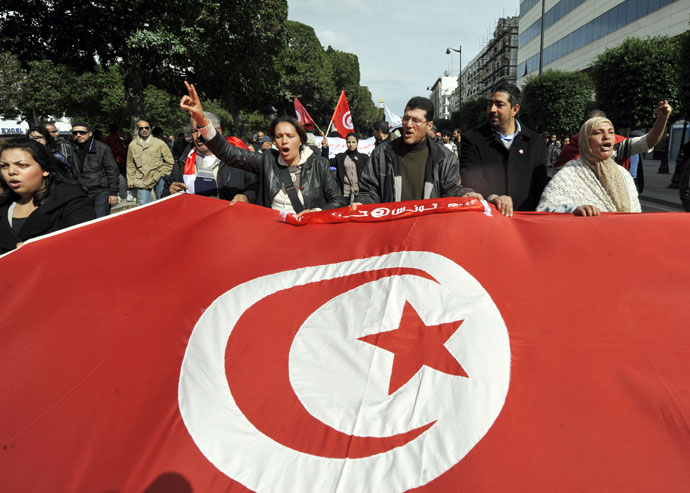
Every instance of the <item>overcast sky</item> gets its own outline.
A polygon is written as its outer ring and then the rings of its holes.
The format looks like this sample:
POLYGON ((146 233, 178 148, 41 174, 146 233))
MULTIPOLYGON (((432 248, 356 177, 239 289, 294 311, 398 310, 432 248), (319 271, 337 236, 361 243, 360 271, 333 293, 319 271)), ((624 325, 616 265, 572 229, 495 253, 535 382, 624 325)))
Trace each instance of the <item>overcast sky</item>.
POLYGON ((438 0, 434 1, 406 0, 385 1, 381 0, 345 0, 324 2, 315 0, 288 0, 289 9, 288 18, 312 26, 325 49, 329 45, 339 50, 356 54, 359 59, 361 76, 360 85, 368 86, 376 103, 382 96, 386 104, 394 113, 401 115, 405 104, 410 97, 420 95, 428 97, 431 85, 452 66, 452 75, 457 77, 459 64, 458 54, 446 55, 446 47, 457 48, 462 44, 462 61, 463 67, 475 56, 491 37, 499 17, 516 16, 519 12, 519 0, 438 0))

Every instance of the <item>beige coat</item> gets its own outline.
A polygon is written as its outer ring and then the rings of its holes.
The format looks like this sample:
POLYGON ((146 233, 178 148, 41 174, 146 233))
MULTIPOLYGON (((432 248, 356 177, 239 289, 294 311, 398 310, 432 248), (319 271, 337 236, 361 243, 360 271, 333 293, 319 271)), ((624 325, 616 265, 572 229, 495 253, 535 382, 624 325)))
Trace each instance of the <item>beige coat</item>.
POLYGON ((173 158, 170 150, 166 143, 159 139, 151 136, 148 141, 148 145, 145 148, 140 138, 138 137, 130 143, 127 155, 127 178, 128 186, 132 188, 152 189, 161 178, 171 173, 173 164, 173 158))

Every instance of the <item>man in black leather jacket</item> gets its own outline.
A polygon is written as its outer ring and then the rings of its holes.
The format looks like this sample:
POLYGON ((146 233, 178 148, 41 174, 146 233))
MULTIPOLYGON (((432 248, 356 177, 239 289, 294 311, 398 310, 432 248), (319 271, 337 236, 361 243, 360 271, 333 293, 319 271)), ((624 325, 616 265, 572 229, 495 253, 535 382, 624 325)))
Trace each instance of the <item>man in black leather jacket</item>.
POLYGON ((88 124, 78 122, 73 124, 72 133, 74 137, 74 170, 78 177, 80 184, 87 189, 90 200, 97 217, 108 215, 112 205, 118 204, 119 182, 119 170, 111 150, 108 145, 95 139, 88 124))
POLYGON ((428 131, 433 127, 434 105, 429 99, 422 97, 414 97, 406 105, 402 129, 402 137, 382 144, 376 147, 362 173, 358 201, 364 204, 445 197, 457 197, 466 196, 482 198, 472 190, 461 186, 458 159, 451 151, 429 138, 428 131))

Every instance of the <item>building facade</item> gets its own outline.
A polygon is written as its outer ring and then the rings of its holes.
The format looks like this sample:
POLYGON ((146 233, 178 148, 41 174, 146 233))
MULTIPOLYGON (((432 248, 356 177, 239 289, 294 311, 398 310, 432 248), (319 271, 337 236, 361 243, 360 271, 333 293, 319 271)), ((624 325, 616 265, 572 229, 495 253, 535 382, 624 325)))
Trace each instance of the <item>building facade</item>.
POLYGON ((520 5, 519 24, 517 84, 522 87, 529 75, 539 75, 540 52, 542 71, 552 69, 572 72, 584 70, 592 64, 597 55, 609 48, 617 46, 630 36, 642 38, 658 35, 677 35, 687 30, 690 13, 690 0, 522 0, 520 5), (543 5, 543 49, 542 44, 542 1, 543 5))
POLYGON ((435 119, 449 119, 452 111, 452 102, 453 94, 457 85, 457 81, 455 77, 441 76, 443 77, 438 77, 431 89, 431 93, 429 98, 433 103, 435 107, 435 119))
POLYGON ((517 75, 519 18, 515 17, 499 18, 492 38, 482 50, 466 66, 459 78, 459 101, 470 100, 489 96, 491 88, 500 82, 506 82, 515 83, 517 75))

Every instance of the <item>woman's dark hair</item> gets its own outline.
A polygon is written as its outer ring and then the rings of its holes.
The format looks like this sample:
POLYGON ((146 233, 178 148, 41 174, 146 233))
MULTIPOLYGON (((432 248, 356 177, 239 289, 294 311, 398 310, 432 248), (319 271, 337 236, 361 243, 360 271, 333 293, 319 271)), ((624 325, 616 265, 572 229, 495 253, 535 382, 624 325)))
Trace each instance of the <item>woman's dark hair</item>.
POLYGON ((47 130, 43 127, 30 127, 27 131, 26 136, 28 137, 34 132, 41 134, 45 139, 46 140, 46 144, 48 147, 52 147, 53 142, 53 138, 47 130))
POLYGON ((295 118, 289 115, 285 115, 277 118, 272 121, 269 126, 268 132, 271 137, 275 140, 275 129, 278 124, 284 122, 292 124, 295 129, 300 137, 302 145, 306 145, 307 138, 306 131, 302 124, 295 118))
POLYGON ((351 136, 353 136, 358 142, 359 140, 359 136, 354 132, 350 132, 346 135, 346 139, 351 136))
MULTIPOLYGON (((45 188, 34 195, 33 201, 36 206, 42 205, 50 196, 54 191, 56 183, 62 183, 79 184, 72 177, 69 170, 61 163, 54 158, 49 148, 44 145, 27 138, 22 138, 5 144, 0 152, 4 152, 13 149, 19 149, 28 152, 32 157, 40 166, 43 171, 48 171, 49 175, 45 179, 45 188)), ((3 195, 9 196, 12 201, 20 200, 20 196, 14 192, 0 176, 0 185, 3 191, 3 195)))

